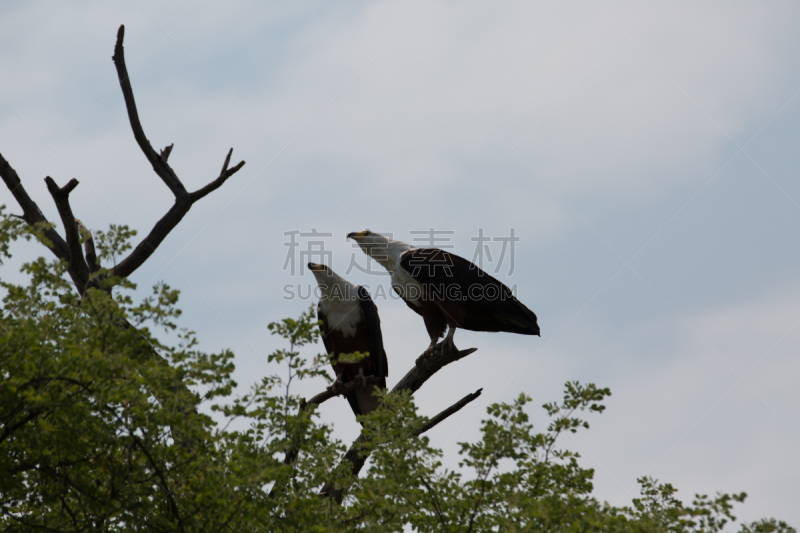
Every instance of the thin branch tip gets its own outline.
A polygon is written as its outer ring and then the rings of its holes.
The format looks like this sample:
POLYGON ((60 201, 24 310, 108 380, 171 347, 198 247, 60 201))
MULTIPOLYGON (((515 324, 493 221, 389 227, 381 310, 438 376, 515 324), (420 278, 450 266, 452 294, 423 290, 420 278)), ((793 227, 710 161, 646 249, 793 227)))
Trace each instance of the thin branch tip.
POLYGON ((236 165, 228 171, 230 177, 230 175, 232 175, 237 172, 245 165, 245 161, 243 160, 236 165))
POLYGON ((483 389, 482 388, 475 392, 467 395, 457 402, 430 419, 428 423, 418 430, 416 434, 418 436, 434 427, 444 420, 462 409, 462 408, 476 399, 481 395, 483 389))
POLYGON ((124 37, 124 29, 125 31, 124 25, 121 25, 118 30, 117 35, 114 51, 114 55, 112 56, 112 60, 116 62, 118 59, 122 58, 123 54, 123 45, 122 45, 124 37))
POLYGON ((77 179, 76 178, 72 178, 62 190, 66 194, 68 194, 77 187, 79 183, 77 179))
POLYGON ((52 195, 62 197, 67 196, 77 187, 79 183, 77 179, 73 178, 63 187, 59 187, 53 178, 49 176, 45 176, 45 182, 49 191, 50 191, 52 195))
POLYGON ((227 154, 221 171, 220 174, 221 175, 225 174, 228 169, 229 164, 232 156, 233 148, 231 148, 227 154))

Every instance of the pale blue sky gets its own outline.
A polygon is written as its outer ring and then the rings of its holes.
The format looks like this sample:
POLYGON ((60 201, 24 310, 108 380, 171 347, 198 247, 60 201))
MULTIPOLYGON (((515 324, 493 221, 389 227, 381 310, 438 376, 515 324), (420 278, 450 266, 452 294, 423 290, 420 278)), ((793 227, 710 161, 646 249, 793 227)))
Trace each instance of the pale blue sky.
MULTIPOLYGON (((145 130, 156 148, 175 142, 170 162, 189 189, 196 189, 215 177, 229 147, 248 163, 238 175, 195 207, 134 279, 143 289, 159 278, 182 290, 183 324, 197 331, 206 350, 230 347, 236 352, 237 378, 243 386, 269 372, 265 357, 276 345, 265 324, 303 310, 308 302, 282 300, 284 284, 313 284, 313 278, 283 272, 286 230, 332 232, 333 267, 343 274, 354 252, 344 235, 367 227, 409 241, 411 230, 453 230, 455 252, 471 259, 479 227, 489 236, 507 235, 512 226, 519 237, 514 275, 499 275, 540 318, 542 338, 458 331, 458 346, 477 346, 478 353, 439 374, 417 394, 422 412, 429 415, 482 386, 485 394, 430 435, 455 465, 456 441, 474 439, 487 403, 530 393, 536 406, 559 397, 563 381, 577 379, 612 388, 607 412, 591 420, 592 430, 563 440, 596 469, 596 496, 620 505, 635 495, 635 478, 647 473, 677 486, 683 498, 719 490, 749 492, 740 519, 773 515, 800 526, 800 458, 800 361, 800 240, 800 97, 800 6, 791 3, 595 2, 520 5, 489 2, 276 3, 200 1, 97 1, 69 5, 55 2, 5 2, 0 9, 0 148, 50 219, 58 217, 41 178, 51 174, 61 185, 74 176, 82 183, 71 196, 76 215, 92 230, 123 222, 145 233, 168 208, 173 199, 135 146, 111 59, 118 24, 126 24, 126 57, 145 130)), ((422 321, 397 300, 378 301, 393 385, 428 342, 422 321)), ((331 401, 321 411, 343 440, 351 441, 359 431, 345 402, 331 401)), ((387 280, 352 272, 351 281, 373 285, 387 280)), ((32 246, 20 249, 19 261, 39 251, 32 246)), ((533 408, 534 421, 542 428, 544 413, 533 408)))

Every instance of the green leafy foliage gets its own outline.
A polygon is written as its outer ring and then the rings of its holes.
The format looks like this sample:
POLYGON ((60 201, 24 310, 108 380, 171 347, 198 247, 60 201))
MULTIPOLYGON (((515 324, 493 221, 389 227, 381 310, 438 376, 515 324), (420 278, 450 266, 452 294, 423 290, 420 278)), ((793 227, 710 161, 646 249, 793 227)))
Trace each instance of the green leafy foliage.
MULTIPOLYGON (((529 420, 530 398, 522 394, 512 403, 491 404, 478 441, 461 444, 459 469, 443 468, 441 451, 432 447, 426 435, 416 436, 425 423, 409 394, 385 394, 383 407, 361 418, 367 439, 358 450, 371 456, 369 468, 355 479, 342 459, 347 448, 291 388, 295 380, 319 379, 330 382, 328 356, 300 357, 300 347, 316 345, 320 338, 314 310, 269 324, 269 330, 286 342, 268 358, 286 372, 262 378, 242 396, 234 396, 232 352, 207 353, 199 350, 195 332, 179 328, 178 292, 160 282, 144 300, 132 301, 132 282, 112 279, 115 291, 91 288, 81 297, 66 280, 64 263, 40 258, 25 264, 26 284, 0 281, 4 294, 0 326, 0 527, 5 531, 285 531, 289 532, 388 531, 524 531, 717 532, 734 524, 733 506, 744 501, 746 494, 699 496, 689 505, 682 502, 673 486, 642 477, 640 497, 629 507, 612 507, 591 496, 593 471, 581 466, 577 453, 558 447, 561 434, 589 429, 585 416, 600 415, 610 391, 592 384, 566 383, 563 400, 543 406, 552 419, 546 431, 537 431, 529 420), (346 488, 343 504, 316 494, 327 481, 346 488)), ((121 226, 97 236, 99 256, 112 262, 130 247, 131 230, 121 226)), ((8 257, 12 241, 32 235, 15 219, 1 216, 0 255, 8 257)), ((773 518, 739 526, 741 532, 787 532, 795 530, 773 518)))
MULTIPOLYGON (((97 257, 100 262, 109 261, 116 266, 117 258, 122 256, 124 253, 132 248, 130 241, 138 232, 125 225, 120 225, 110 224, 108 232, 99 231, 95 232, 94 239, 96 246, 97 257)), ((87 236, 81 235, 85 238, 87 236)))

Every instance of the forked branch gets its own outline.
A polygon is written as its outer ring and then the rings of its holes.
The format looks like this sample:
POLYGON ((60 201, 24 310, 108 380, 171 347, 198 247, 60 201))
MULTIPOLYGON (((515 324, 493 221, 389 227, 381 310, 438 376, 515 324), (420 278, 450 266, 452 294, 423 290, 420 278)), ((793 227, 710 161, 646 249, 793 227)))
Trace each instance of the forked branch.
MULTIPOLYGON (((363 467, 370 453, 364 453, 364 445, 370 442, 363 431, 345 454, 344 460, 350 462, 352 466, 352 474, 356 477, 363 467)), ((467 395, 457 402, 435 416, 413 434, 418 436, 426 432, 480 396, 482 392, 482 388, 477 391, 467 395)), ((343 490, 344 489, 327 484, 320 490, 320 496, 327 497, 334 497, 340 504, 342 500, 343 490)))
POLYGON ((74 177, 63 188, 59 187, 51 177, 47 175, 45 182, 57 208, 64 227, 69 254, 69 273, 80 293, 84 293, 89 277, 89 268, 84 258, 80 240, 80 231, 69 202, 69 195, 79 183, 74 177))
MULTIPOLYGON (((127 277, 145 262, 196 201, 218 188, 244 165, 243 161, 228 169, 233 149, 228 152, 221 172, 215 180, 194 193, 189 193, 167 162, 173 145, 166 146, 159 155, 152 147, 143 130, 136 106, 129 77, 125 63, 123 45, 124 25, 118 31, 113 60, 116 67, 134 137, 155 171, 173 193, 176 199, 175 203, 157 223, 144 240, 120 263, 104 276, 127 277)), ((17 173, 0 154, 0 176, 23 210, 21 217, 57 258, 68 262, 68 272, 80 294, 85 295, 90 275, 100 270, 91 233, 75 218, 69 203, 69 195, 79 183, 73 178, 65 187, 59 187, 51 177, 46 178, 47 187, 55 202, 65 229, 66 240, 60 236, 25 190, 17 173), (81 237, 83 237, 85 254, 81 249, 81 237)), ((160 401, 170 402, 176 404, 176 410, 185 415, 195 412, 195 396, 179 378, 170 388, 174 398, 158 397, 160 401)), ((144 360, 157 360, 169 364, 148 344, 136 354, 144 360)), ((191 447, 192 438, 179 436, 175 439, 191 447)), ((120 327, 134 328, 127 320, 121 320, 120 327)), ((103 279, 99 276, 92 282, 104 287, 103 279)))
MULTIPOLYGON (((109 276, 128 277, 147 260, 175 226, 179 223, 194 203, 218 188, 231 176, 242 168, 244 160, 229 169, 233 148, 228 152, 218 177, 197 191, 189 193, 167 161, 173 145, 166 146, 159 154, 154 150, 144 132, 138 113, 124 57, 124 26, 119 26, 113 59, 118 75, 130 123, 138 145, 152 165, 155 172, 170 189, 175 197, 175 203, 155 225, 145 239, 124 259, 111 270, 109 276)), ((17 173, 0 154, 0 175, 23 210, 22 219, 42 236, 44 244, 59 258, 69 262, 69 273, 78 291, 84 293, 90 274, 99 270, 93 242, 88 234, 84 239, 85 258, 80 246, 81 227, 74 217, 69 202, 69 194, 79 183, 74 178, 62 189, 50 177, 46 177, 47 186, 55 202, 65 228, 66 240, 60 236, 25 190, 17 173)))
POLYGON ((246 162, 242 161, 228 169, 233 149, 229 150, 220 173, 215 180, 193 193, 188 192, 168 162, 168 158, 173 148, 172 144, 166 147, 159 154, 155 151, 146 136, 139 117, 127 68, 125 63, 123 42, 124 36, 124 24, 118 30, 113 59, 117 72, 132 130, 139 147, 150 162, 155 172, 170 189, 175 197, 175 203, 170 209, 156 224, 147 236, 131 253, 112 270, 112 276, 127 277, 149 258, 160 244, 191 208, 192 204, 218 188, 231 176, 241 169, 246 162))
POLYGON ((190 194, 190 198, 192 202, 195 202, 221 186, 226 180, 240 169, 241 169, 245 162, 241 161, 233 167, 229 169, 228 167, 233 151, 233 147, 228 152, 221 171, 218 177, 213 181, 202 188, 190 194))
MULTIPOLYGON (((475 392, 467 395, 457 402, 435 416, 415 432, 413 436, 418 436, 428 431, 458 411, 481 395, 482 388, 475 392)), ((354 390, 362 385, 359 380, 354 380, 340 386, 336 389, 329 389, 313 397, 307 402, 303 402, 300 408, 301 412, 314 405, 318 405, 332 398, 354 390)), ((359 453, 368 440, 363 431, 349 449, 344 459, 352 464, 352 473, 357 476, 366 461, 368 454, 359 453)), ((341 503, 342 489, 326 484, 320 492, 320 496, 333 496, 341 503)), ((289 465, 294 464, 300 451, 296 448, 292 448, 286 453, 284 464, 289 465)), ((285 480, 276 482, 269 494, 270 498, 274 498, 276 494, 285 484, 285 480)), ((457 355, 455 361, 477 350, 473 348, 448 355, 457 355)), ((374 376, 365 377, 368 387, 379 380, 374 376)), ((421 385, 430 375, 423 379, 410 381, 406 383, 417 383, 421 385)), ((394 393, 399 390, 396 385, 391 392, 394 393)), ((445 360, 447 355, 443 354, 445 360)), ((413 369, 406 377, 414 371, 413 369)))
MULTIPOLYGON (((476 351, 476 347, 463 350, 449 350, 443 342, 438 345, 442 351, 428 356, 424 355, 418 358, 415 365, 393 388, 390 394, 394 394, 404 390, 415 392, 432 376, 446 365, 459 360, 476 351)), ((369 455, 369 450, 365 451, 365 445, 370 441, 363 430, 360 435, 347 451, 343 460, 350 463, 352 476, 357 476, 364 465, 369 455)), ((480 396, 482 388, 474 393, 466 396, 447 409, 435 416, 417 435, 431 428, 459 410, 465 405, 480 396)), ((343 489, 340 487, 335 487, 327 482, 320 492, 323 497, 333 497, 341 504, 343 489)))

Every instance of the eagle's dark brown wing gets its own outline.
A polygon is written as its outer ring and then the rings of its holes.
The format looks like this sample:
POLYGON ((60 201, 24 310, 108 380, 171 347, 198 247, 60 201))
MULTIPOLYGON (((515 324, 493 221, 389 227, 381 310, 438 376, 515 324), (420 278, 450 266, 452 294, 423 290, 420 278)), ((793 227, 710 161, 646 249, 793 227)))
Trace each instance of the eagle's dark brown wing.
POLYGON ((386 389, 385 379, 388 375, 388 362, 383 343, 379 317, 377 307, 372 300, 367 290, 360 286, 358 288, 358 294, 365 323, 371 361, 371 366, 372 374, 380 378, 379 386, 386 389))
POLYGON ((451 317, 456 317, 457 326, 465 329, 477 331, 501 331, 521 334, 536 335, 540 333, 536 315, 516 298, 508 287, 466 259, 437 248, 418 248, 402 253, 400 265, 426 289, 426 298, 438 299, 446 313, 451 317))

